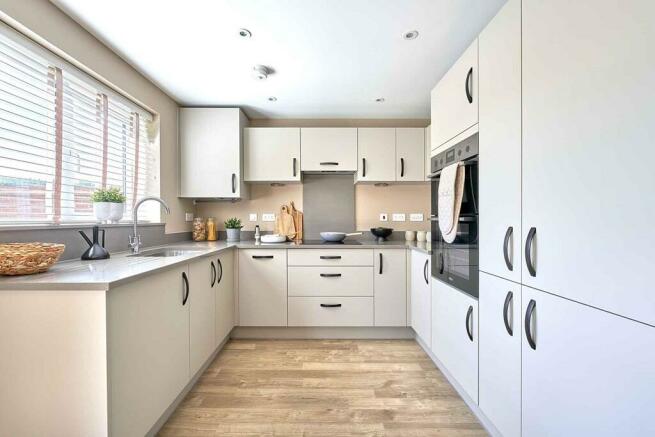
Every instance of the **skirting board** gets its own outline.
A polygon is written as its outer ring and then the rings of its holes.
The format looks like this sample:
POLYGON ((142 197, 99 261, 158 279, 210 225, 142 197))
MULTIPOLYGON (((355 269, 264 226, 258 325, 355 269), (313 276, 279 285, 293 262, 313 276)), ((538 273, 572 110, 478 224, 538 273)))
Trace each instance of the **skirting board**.
POLYGON ((480 422, 487 432, 494 437, 503 437, 502 435, 492 423, 484 414, 479 407, 477 403, 470 398, 459 384, 432 352, 429 347, 426 346, 418 335, 415 335, 415 340, 429 357, 464 401, 469 408, 480 422))
POLYGON ((414 339, 413 329, 406 327, 236 327, 231 334, 232 338, 241 339, 414 339))

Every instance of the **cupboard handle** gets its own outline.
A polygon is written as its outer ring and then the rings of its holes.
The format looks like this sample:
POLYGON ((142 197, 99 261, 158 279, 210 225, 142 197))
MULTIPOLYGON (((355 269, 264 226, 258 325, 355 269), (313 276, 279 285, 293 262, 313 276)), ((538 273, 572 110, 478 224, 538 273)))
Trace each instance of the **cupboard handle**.
POLYGON ((340 277, 343 275, 339 273, 321 273, 320 276, 323 277, 340 277))
POLYGON ((272 255, 253 255, 252 258, 255 259, 272 259, 275 257, 272 255))
POLYGON ((343 257, 339 256, 320 256, 320 259, 329 260, 341 259, 343 257))
POLYGON ((473 67, 471 67, 468 72, 466 77, 465 86, 465 90, 467 99, 470 104, 473 102, 473 99, 471 87, 471 82, 473 71, 473 67))
POLYGON ((383 257, 382 253, 379 253, 379 274, 381 275, 383 272, 383 257))
POLYGON ((426 259, 423 270, 425 282, 429 285, 429 280, 427 274, 427 270, 429 262, 429 259, 426 259))
POLYGON ((320 162, 320 166, 321 165, 338 166, 340 164, 337 162, 320 162))
POLYGON ((324 308, 337 308, 342 306, 342 304, 325 304, 321 303, 320 306, 324 308))
POLYGON ((439 274, 443 274, 444 272, 445 265, 444 260, 443 253, 439 253, 439 261, 440 259, 439 266, 439 274))
POLYGON ((218 267, 220 268, 220 273, 217 280, 217 286, 222 281, 223 273, 223 267, 220 258, 217 258, 218 267))
POLYGON ((466 316, 465 324, 466 326, 466 331, 468 336, 471 341, 473 341, 472 325, 470 328, 472 321, 473 306, 469 306, 466 316))
POLYGON ((536 350, 536 343, 533 336, 531 329, 532 316, 536 307, 536 302, 532 299, 529 303, 526 311, 525 318, 525 328, 526 338, 530 346, 534 350, 536 350))
POLYGON ((213 288, 216 282, 217 276, 217 272, 216 267, 213 261, 210 262, 212 275, 211 283, 211 287, 213 288))
POLYGON ((508 317, 508 312, 510 304, 513 300, 513 292, 509 290, 506 296, 503 308, 503 320, 507 331, 510 336, 513 336, 513 329, 510 325, 508 317))
POLYGON ((186 274, 186 272, 182 272, 182 276, 184 284, 184 291, 182 304, 185 305, 189 297, 190 291, 189 283, 188 278, 186 274))
POLYGON ((232 181, 231 179, 232 187, 232 192, 233 194, 236 193, 236 175, 234 172, 232 175, 232 181))
POLYGON ((525 248, 525 255, 526 265, 530 275, 536 278, 536 270, 533 263, 532 258, 532 246, 534 238, 536 234, 536 228, 532 227, 529 231, 528 235, 526 239, 525 248))
POLYGON ((362 176, 363 178, 366 177, 366 159, 364 158, 362 158, 362 176))
POLYGON ((513 266, 511 261, 509 258, 509 245, 510 239, 513 233, 513 228, 511 225, 507 230, 504 238, 503 251, 504 258, 507 268, 511 271, 513 271, 513 266))
POLYGON ((399 176, 404 177, 404 169, 405 167, 404 162, 404 158, 400 158, 401 168, 401 175, 399 176))
POLYGON ((292 164, 293 170, 293 177, 296 177, 297 173, 297 158, 294 157, 293 160, 292 164))

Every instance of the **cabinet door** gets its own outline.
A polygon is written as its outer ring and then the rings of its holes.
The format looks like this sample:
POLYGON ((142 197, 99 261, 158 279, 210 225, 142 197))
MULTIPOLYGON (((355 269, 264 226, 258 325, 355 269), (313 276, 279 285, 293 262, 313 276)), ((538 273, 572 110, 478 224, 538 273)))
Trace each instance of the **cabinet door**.
POLYGON ((431 345, 431 292, 430 281, 431 275, 430 256, 416 251, 411 251, 410 254, 411 259, 410 263, 411 269, 410 283, 411 291, 410 301, 411 309, 411 323, 412 327, 416 333, 429 348, 431 345))
POLYGON ((655 222, 655 203, 650 201, 655 183, 653 139, 655 135, 655 57, 652 50, 644 50, 645 45, 655 40, 655 26, 643 17, 655 17, 655 1, 614 2, 610 1, 582 2, 524 0, 523 8, 523 242, 533 227, 536 231, 533 248, 534 277, 524 265, 523 282, 527 285, 651 324, 655 324, 655 298, 651 278, 655 237, 648 224, 655 222))
POLYGON ((480 108, 479 137, 480 159, 479 173, 480 215, 480 270, 518 282, 521 280, 521 80, 521 0, 510 0, 482 32, 479 37, 479 102, 480 108))
POLYGON ((300 181, 300 128, 244 128, 244 181, 251 182, 294 181, 300 181))
POLYGON ((248 250, 239 250, 239 318, 240 326, 287 326, 287 271, 286 250, 280 249, 250 249, 248 250))
POLYGON ((301 171, 357 171, 357 128, 301 128, 301 171))
POLYGON ((396 174, 395 180, 400 181, 425 181, 424 169, 425 143, 425 133, 424 128, 396 128, 396 174))
POLYGON ((395 181, 396 130, 394 128, 358 128, 358 164, 357 181, 395 181))
POLYGON ((189 264, 189 298, 187 303, 190 307, 190 375, 194 376, 215 350, 216 298, 215 288, 218 275, 217 265, 213 258, 207 257, 189 264))
POLYGON ((107 295, 107 303, 110 421, 111 435, 128 437, 145 435, 175 399, 189 380, 189 301, 183 303, 187 293, 182 275, 188 275, 186 266, 166 270, 112 289, 107 295))
POLYGON ((234 251, 227 251, 219 254, 216 258, 218 277, 216 285, 216 347, 228 336, 235 325, 235 299, 234 276, 234 251))
POLYGON ((432 280, 432 351, 463 389, 470 398, 477 402, 478 396, 478 301, 454 288, 438 280, 432 280))
POLYGON ((530 306, 534 307, 526 325, 522 343, 522 435, 531 437, 564 435, 595 436, 638 436, 655 435, 655 422, 651 419, 655 400, 655 373, 652 366, 655 361, 655 328, 524 286, 522 292, 523 318, 530 306), (529 332, 534 340, 534 349, 527 340, 529 332))
POLYGON ((425 175, 425 180, 430 180, 429 176, 431 172, 431 126, 425 127, 425 163, 424 161, 425 169, 424 171, 425 175))
POLYGON ((204 198, 227 197, 240 197, 241 165, 241 127, 244 117, 240 110, 235 108, 180 108, 179 117, 180 157, 180 196, 185 197, 204 198))
POLYGON ((374 278, 375 326, 407 326, 407 281, 406 272, 407 268, 406 249, 383 249, 385 250, 374 250, 374 278))
POLYGON ((521 285, 492 275, 480 273, 479 306, 479 405, 482 410, 504 437, 520 437, 521 433, 521 338, 522 334, 521 313, 521 285))
POLYGON ((433 89, 431 95, 431 113, 432 141, 435 146, 441 145, 478 122, 478 63, 478 42, 477 38, 433 89))

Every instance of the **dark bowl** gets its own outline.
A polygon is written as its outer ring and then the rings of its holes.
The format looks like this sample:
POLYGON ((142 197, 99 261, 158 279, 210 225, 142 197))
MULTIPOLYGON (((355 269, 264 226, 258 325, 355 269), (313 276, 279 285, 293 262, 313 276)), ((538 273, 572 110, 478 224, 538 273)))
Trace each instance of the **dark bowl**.
POLYGON ((373 235, 378 238, 379 241, 383 241, 392 233, 393 229, 391 228, 378 227, 376 228, 371 228, 370 230, 373 235))

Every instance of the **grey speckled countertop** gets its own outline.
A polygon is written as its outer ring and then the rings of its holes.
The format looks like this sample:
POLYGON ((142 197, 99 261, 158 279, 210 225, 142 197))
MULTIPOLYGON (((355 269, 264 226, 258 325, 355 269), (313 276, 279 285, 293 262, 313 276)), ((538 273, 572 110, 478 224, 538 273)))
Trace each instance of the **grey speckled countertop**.
MULTIPOLYGON (((0 276, 0 290, 107 290, 112 287, 160 270, 234 248, 250 249, 255 248, 314 249, 323 248, 355 249, 396 248, 416 250, 427 254, 431 253, 429 243, 397 241, 378 242, 374 241, 361 241, 361 245, 300 244, 293 242, 275 244, 257 243, 253 241, 227 242, 223 241, 209 242, 185 242, 158 248, 179 248, 194 251, 183 255, 168 257, 135 257, 126 252, 112 254, 111 258, 106 260, 90 261, 73 260, 57 263, 47 272, 39 274, 23 276, 0 276)), ((144 252, 152 250, 157 248, 145 248, 144 252)))

